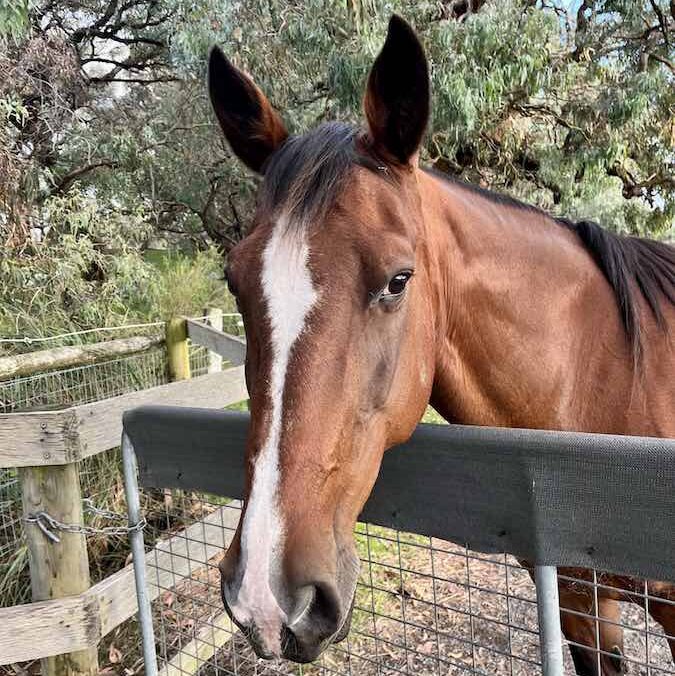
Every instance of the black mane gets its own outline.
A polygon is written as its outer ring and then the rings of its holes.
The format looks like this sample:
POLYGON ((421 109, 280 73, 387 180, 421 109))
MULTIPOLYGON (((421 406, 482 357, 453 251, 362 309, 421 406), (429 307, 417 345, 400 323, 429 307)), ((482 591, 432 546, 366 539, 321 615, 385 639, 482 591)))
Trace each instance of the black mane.
POLYGON ((603 228, 595 222, 583 220, 575 223, 565 219, 555 220, 576 233, 611 285, 619 307, 623 325, 633 348, 635 361, 640 362, 642 349, 639 295, 646 301, 660 328, 665 331, 669 330, 661 306, 661 295, 675 305, 675 248, 663 242, 632 236, 618 235, 603 228))
MULTIPOLYGON (((425 170, 494 203, 545 216, 574 232, 591 255, 613 289, 625 331, 633 349, 636 362, 640 360, 642 348, 639 295, 643 297, 660 327, 667 329, 661 305, 663 296, 675 305, 675 248, 665 243, 638 237, 619 235, 604 229, 595 222, 584 220, 577 222, 551 216, 538 207, 526 204, 509 196, 488 190, 434 170, 425 170)), ((304 135, 291 137, 272 155, 264 169, 265 179, 261 188, 260 205, 270 214, 282 209, 290 222, 300 223, 319 222, 333 203, 351 167, 355 165, 363 166, 391 180, 390 172, 382 171, 383 162, 357 149, 358 130, 344 123, 333 122, 323 124, 304 135)))
POLYGON ((263 168, 264 179, 259 197, 261 207, 268 213, 272 214, 282 209, 289 222, 302 223, 319 221, 334 201, 351 167, 358 164, 376 172, 381 164, 365 154, 359 153, 356 148, 356 141, 359 135, 358 130, 344 123, 330 122, 319 126, 304 135, 289 137, 285 142, 270 158, 263 168))

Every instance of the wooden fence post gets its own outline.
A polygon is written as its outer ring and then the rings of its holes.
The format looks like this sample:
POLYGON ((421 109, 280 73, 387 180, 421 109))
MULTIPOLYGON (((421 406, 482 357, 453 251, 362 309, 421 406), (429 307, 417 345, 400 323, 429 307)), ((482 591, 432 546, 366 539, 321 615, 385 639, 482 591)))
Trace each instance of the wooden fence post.
MULTIPOLYGON (((79 533, 57 532, 60 542, 52 542, 35 523, 27 523, 24 528, 29 552, 32 595, 34 601, 62 598, 79 594, 90 588, 89 565, 85 535, 79 533)), ((58 466, 28 467, 20 469, 23 512, 25 516, 44 511, 63 524, 83 524, 82 497, 77 463, 58 466)), ((42 676, 95 676, 98 672, 97 648, 93 647, 66 654, 42 659, 42 676)), ((99 635, 99 619, 96 613, 90 613, 92 639, 99 635)), ((36 635, 35 640, 40 642, 40 637, 36 635)))
POLYGON ((187 327, 185 319, 180 317, 174 317, 167 321, 166 326, 166 344, 168 360, 169 378, 172 381, 186 380, 190 378, 190 366, 189 357, 187 327))
MULTIPOLYGON (((204 312, 208 323, 213 328, 222 331, 223 329, 223 313, 221 308, 206 308, 204 312)), ((209 350, 208 357, 208 373, 221 372, 222 370, 222 356, 215 352, 209 350)))
MULTIPOLYGON (((187 329, 187 324, 184 317, 173 317, 166 322, 165 331, 165 339, 167 352, 169 379, 172 382, 176 381, 187 380, 191 378, 187 329)), ((163 489, 163 495, 164 505, 166 509, 172 509, 173 505, 173 493, 171 489, 163 489)))

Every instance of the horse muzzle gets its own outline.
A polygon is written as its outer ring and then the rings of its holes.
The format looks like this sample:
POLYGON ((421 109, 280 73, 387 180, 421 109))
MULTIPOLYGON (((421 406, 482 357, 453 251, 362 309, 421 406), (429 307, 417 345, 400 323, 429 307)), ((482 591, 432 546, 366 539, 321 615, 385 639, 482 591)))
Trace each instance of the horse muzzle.
POLYGON ((291 603, 295 611, 286 615, 277 602, 264 604, 267 609, 265 615, 246 605, 245 601, 232 595, 236 586, 229 583, 226 575, 221 575, 221 589, 224 606, 233 622, 242 632, 258 657, 265 659, 283 658, 300 663, 312 662, 331 644, 342 640, 347 636, 351 624, 354 596, 353 591, 345 605, 337 588, 324 582, 306 586, 294 593, 291 603))

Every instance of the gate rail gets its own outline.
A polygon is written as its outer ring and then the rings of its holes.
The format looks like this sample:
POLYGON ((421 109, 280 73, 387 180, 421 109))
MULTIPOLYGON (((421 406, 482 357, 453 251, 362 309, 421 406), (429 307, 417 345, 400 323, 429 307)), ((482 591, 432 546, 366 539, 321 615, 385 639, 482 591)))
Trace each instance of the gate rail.
MULTIPOLYGON (((675 529, 675 440, 564 432, 460 426, 420 425, 409 441, 385 453, 380 476, 359 520, 385 527, 440 538, 483 552, 507 552, 530 562, 535 567, 544 675, 562 676, 562 655, 556 566, 578 566, 655 579, 675 580, 672 535, 675 529)), ((137 453, 140 485, 145 488, 171 488, 242 499, 244 483, 244 445, 249 416, 243 412, 152 406, 129 411, 123 416, 126 454, 137 453)), ((135 487, 135 477, 128 473, 124 479, 135 487)))

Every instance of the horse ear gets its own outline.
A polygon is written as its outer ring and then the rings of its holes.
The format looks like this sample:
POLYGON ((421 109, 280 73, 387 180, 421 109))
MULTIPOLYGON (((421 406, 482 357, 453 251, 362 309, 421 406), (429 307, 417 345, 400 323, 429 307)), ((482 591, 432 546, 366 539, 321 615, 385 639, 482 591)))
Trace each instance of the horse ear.
POLYGON ((250 77, 232 65, 219 48, 215 45, 210 52, 208 68, 208 84, 211 102, 226 138, 234 153, 253 171, 260 173, 266 160, 287 138, 288 133, 279 115, 250 77))
POLYGON ((364 103, 365 112, 375 149, 403 164, 416 162, 418 150, 428 122, 430 106, 430 91, 428 65, 422 46, 410 25, 396 14, 390 20, 385 43, 370 72, 364 103))

